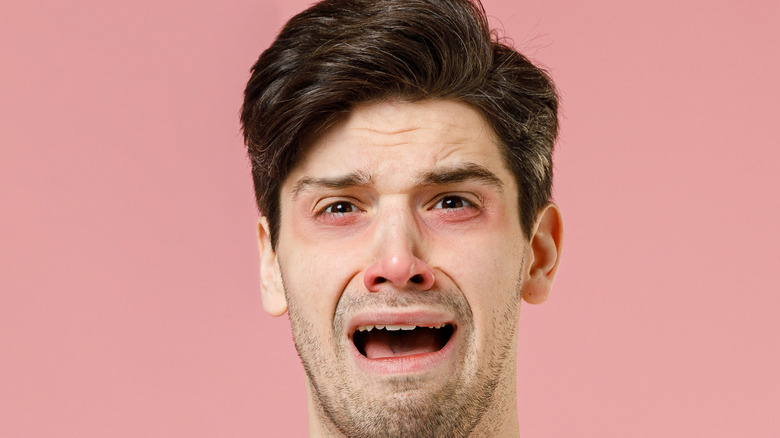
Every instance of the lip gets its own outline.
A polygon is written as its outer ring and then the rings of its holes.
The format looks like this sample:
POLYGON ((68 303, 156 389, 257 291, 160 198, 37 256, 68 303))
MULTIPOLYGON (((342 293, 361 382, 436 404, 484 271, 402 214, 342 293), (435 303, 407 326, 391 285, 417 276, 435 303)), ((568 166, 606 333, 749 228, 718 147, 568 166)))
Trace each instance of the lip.
POLYGON ((452 316, 444 312, 428 311, 413 311, 403 312, 391 311, 389 312, 374 312, 356 315, 349 322, 347 335, 351 349, 351 353, 357 366, 364 371, 369 373, 391 375, 422 373, 433 370, 443 365, 454 353, 458 328, 452 316), (362 355, 357 349, 352 339, 352 334, 362 325, 415 325, 421 327, 432 327, 441 324, 451 324, 455 330, 443 348, 435 352, 377 359, 370 359, 362 355))

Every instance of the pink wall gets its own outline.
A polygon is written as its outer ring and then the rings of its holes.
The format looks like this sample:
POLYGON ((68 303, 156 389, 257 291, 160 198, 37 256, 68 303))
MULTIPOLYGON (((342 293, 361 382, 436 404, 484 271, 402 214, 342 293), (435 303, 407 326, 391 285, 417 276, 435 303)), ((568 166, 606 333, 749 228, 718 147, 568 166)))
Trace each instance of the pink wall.
MULTIPOLYGON (((0 437, 194 437, 303 436, 306 429, 303 380, 285 318, 273 319, 260 310, 253 197, 237 119, 247 70, 286 18, 310 0, 77 2, 10 0, 0 18, 0 437)), ((616 1, 484 0, 489 13, 523 51, 550 67, 563 95, 563 132, 557 153, 555 197, 563 209, 567 234, 563 263, 551 301, 523 309, 519 380, 521 429, 525 437, 780 437, 780 278, 780 203, 778 121, 780 112, 778 2, 753 0, 624 2, 616 1)))

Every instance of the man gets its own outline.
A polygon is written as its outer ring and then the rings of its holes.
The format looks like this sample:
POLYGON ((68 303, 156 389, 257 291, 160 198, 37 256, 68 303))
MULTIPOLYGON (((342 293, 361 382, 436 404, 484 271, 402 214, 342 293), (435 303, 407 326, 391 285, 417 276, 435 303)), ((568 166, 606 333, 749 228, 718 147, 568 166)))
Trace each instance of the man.
POLYGON ((289 313, 294 340, 305 370, 311 437, 414 437, 517 436, 516 377, 517 326, 521 300, 539 304, 547 298, 558 265, 562 241, 560 210, 550 200, 553 144, 557 134, 557 96, 550 78, 516 51, 492 39, 482 5, 468 0, 326 0, 293 17, 252 69, 241 116, 261 216, 258 229, 263 306, 270 315, 289 313))

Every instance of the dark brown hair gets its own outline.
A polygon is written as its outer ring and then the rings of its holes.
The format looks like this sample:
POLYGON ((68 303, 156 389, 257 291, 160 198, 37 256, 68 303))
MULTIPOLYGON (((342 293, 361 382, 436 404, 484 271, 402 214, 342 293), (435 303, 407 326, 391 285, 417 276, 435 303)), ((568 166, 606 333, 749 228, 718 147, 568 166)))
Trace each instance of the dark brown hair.
POLYGON ((305 145, 305 139, 318 135, 349 112, 356 104, 384 99, 398 99, 411 102, 437 98, 458 100, 470 105, 482 114, 494 131, 503 148, 506 163, 515 176, 519 191, 519 205, 522 229, 529 238, 538 211, 550 200, 552 179, 552 149, 558 132, 557 93, 548 75, 515 50, 500 42, 491 32, 480 0, 326 0, 312 6, 289 20, 271 46, 263 52, 251 70, 241 114, 243 132, 250 159, 258 207, 268 219, 274 248, 278 239, 280 216, 280 188, 285 177, 298 162, 305 145))

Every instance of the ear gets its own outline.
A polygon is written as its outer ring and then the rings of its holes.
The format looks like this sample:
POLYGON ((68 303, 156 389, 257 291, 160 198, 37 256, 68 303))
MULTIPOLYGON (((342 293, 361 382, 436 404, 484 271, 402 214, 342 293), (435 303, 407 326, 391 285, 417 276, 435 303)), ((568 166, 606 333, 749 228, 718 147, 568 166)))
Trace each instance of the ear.
POLYGON ((271 236, 270 229, 266 216, 261 216, 258 222, 258 232, 257 237, 260 256, 260 269, 261 293, 263 306, 266 312, 273 316, 280 316, 287 312, 287 304, 276 254, 271 245, 271 236))
POLYGON ((532 304, 539 304, 545 301, 549 296, 559 264, 563 240, 563 230, 561 213, 557 205, 549 202, 538 214, 536 223, 531 235, 529 252, 531 256, 527 268, 526 278, 522 288, 522 296, 525 301, 532 304))

